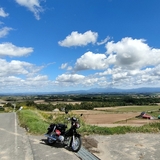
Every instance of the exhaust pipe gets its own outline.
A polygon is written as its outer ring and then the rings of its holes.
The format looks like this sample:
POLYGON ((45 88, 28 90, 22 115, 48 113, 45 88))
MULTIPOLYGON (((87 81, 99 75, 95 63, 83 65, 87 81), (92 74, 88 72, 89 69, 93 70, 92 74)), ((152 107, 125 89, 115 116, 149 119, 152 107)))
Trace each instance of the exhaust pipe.
POLYGON ((46 138, 47 136, 48 138, 53 140, 56 141, 57 139, 47 134, 45 134, 46 138))

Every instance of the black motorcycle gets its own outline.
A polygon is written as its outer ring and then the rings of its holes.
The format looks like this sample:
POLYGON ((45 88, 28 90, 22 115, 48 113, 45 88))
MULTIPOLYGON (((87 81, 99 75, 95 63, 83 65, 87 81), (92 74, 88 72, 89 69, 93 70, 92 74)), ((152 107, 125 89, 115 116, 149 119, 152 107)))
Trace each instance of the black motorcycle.
MULTIPOLYGON (((77 134, 77 129, 80 128, 80 125, 77 118, 75 117, 67 118, 67 120, 71 122, 71 126, 70 129, 66 130, 67 126, 67 125, 59 123, 60 124, 57 124, 51 123, 48 129, 48 131, 45 135, 47 138, 47 144, 51 145, 55 143, 60 143, 65 145, 66 146, 70 147, 73 152, 78 152, 80 150, 81 146, 81 136, 78 132, 77 134)), ((82 114, 81 115, 82 117, 82 114)))

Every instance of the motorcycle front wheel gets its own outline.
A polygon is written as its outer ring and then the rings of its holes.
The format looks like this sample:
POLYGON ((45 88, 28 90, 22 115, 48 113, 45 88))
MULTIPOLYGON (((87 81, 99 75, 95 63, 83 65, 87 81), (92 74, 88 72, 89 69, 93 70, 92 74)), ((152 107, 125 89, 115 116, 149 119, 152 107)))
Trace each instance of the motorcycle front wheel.
POLYGON ((80 150, 82 141, 81 142, 81 137, 75 137, 73 138, 72 136, 71 145, 70 146, 73 152, 78 152, 80 150))

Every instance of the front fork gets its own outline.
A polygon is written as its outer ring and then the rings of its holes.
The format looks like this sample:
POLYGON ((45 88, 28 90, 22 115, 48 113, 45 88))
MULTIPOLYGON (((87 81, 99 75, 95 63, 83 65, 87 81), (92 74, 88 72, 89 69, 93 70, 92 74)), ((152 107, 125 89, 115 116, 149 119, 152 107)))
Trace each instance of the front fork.
POLYGON ((69 147, 71 147, 72 143, 76 142, 75 141, 75 135, 74 135, 70 137, 67 137, 65 142, 63 143, 69 147))
POLYGON ((72 142, 74 145, 75 141, 75 135, 73 135, 72 138, 72 142))
POLYGON ((77 135, 72 134, 74 135, 70 138, 70 147, 72 144, 71 143, 75 144, 75 137, 81 137, 81 135, 77 133, 75 134, 77 135))

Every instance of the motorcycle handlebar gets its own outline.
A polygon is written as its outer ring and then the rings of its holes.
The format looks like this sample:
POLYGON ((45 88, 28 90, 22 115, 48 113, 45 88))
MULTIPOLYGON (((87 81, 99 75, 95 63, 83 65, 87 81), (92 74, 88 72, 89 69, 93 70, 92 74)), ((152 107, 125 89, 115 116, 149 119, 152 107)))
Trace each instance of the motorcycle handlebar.
MULTIPOLYGON (((67 119, 69 121, 74 121, 74 117, 70 117, 72 118, 64 118, 67 119)), ((83 115, 84 114, 80 114, 81 118, 83 115)), ((78 121, 78 118, 75 119, 78 121)))

